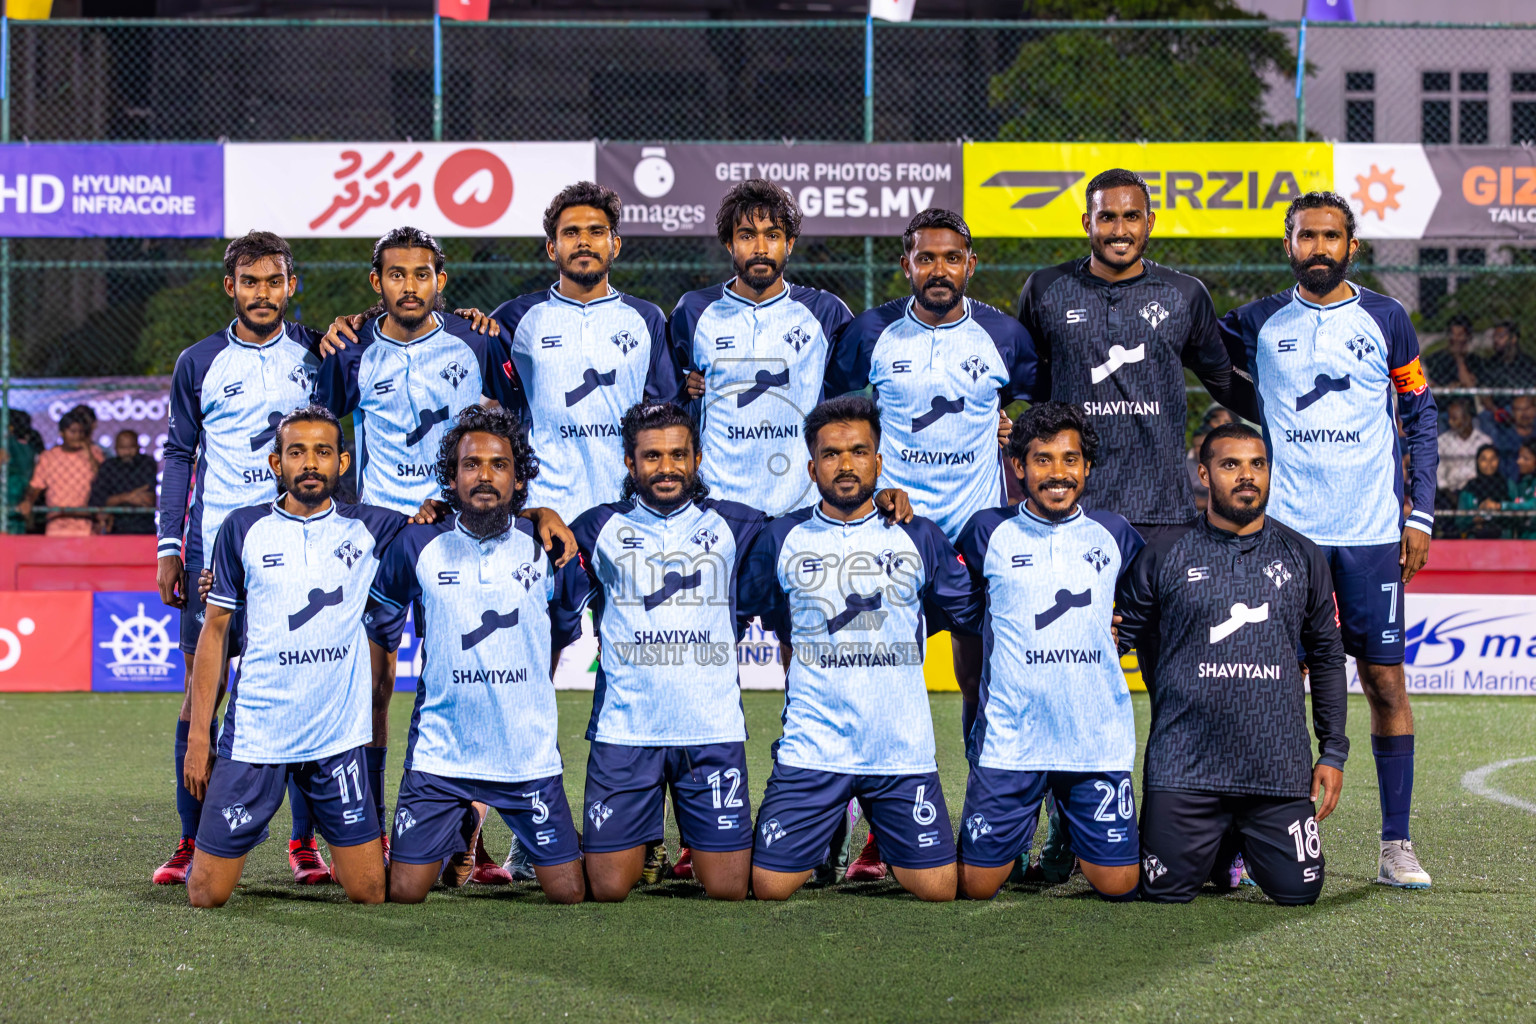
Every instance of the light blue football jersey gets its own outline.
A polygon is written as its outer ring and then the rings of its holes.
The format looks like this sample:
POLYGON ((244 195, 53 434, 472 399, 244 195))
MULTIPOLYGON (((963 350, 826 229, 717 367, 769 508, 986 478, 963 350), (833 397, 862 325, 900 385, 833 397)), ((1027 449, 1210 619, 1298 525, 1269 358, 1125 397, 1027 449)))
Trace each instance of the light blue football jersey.
MULTIPOLYGON (((484 540, 465 531, 456 513, 435 524, 407 526, 385 552, 371 594, 385 607, 402 608, 415 601, 422 610, 424 657, 403 768, 450 778, 518 782, 550 777, 563 771, 558 741, 558 715, 551 673, 552 651, 573 643, 581 631, 580 616, 587 597, 587 578, 575 559, 557 571, 526 520, 515 519, 507 532, 484 540)), ((391 618, 398 629, 404 616, 391 618)))
POLYGON ((213 549, 214 583, 207 602, 246 614, 239 671, 232 677, 219 754, 234 760, 261 764, 296 763, 328 757, 368 743, 372 739, 371 665, 363 618, 380 554, 407 521, 396 512, 372 506, 338 503, 308 518, 296 517, 275 503, 235 510, 222 525, 213 549))
POLYGON ((1403 525, 1404 475, 1396 420, 1400 417, 1411 458, 1412 513, 1406 524, 1425 532, 1432 531, 1438 450, 1438 412, 1422 371, 1417 336, 1405 309, 1394 299, 1355 285, 1353 297, 1323 308, 1304 299, 1296 288, 1250 303, 1226 315, 1220 323, 1235 363, 1246 366, 1258 390, 1272 462, 1268 514, 1322 546, 1368 546, 1399 542, 1403 525))
POLYGON ((786 676, 783 736, 774 747, 776 760, 785 766, 848 774, 903 775, 936 771, 934 735, 923 668, 927 635, 946 627, 948 615, 977 600, 975 589, 956 552, 933 522, 918 516, 907 524, 889 524, 876 512, 847 523, 827 517, 817 505, 771 521, 756 540, 742 571, 743 609, 761 615, 782 641, 790 641, 795 652, 786 676))
POLYGON ((703 498, 663 516, 636 499, 601 505, 580 516, 571 526, 592 590, 591 605, 601 649, 587 739, 634 746, 692 746, 745 741, 746 733, 740 697, 737 655, 737 579, 741 560, 764 523, 761 512, 733 502, 703 498))
POLYGON ((436 329, 410 342, 395 341, 382 332, 383 315, 364 326, 356 343, 327 356, 320 366, 314 397, 340 418, 354 414, 360 500, 412 516, 427 498, 441 498, 442 490, 435 477, 440 442, 459 412, 486 397, 516 408, 518 399, 505 369, 501 341, 477 334, 468 321, 454 315, 433 313, 436 329))
POLYGON ((881 413, 883 470, 878 486, 905 489, 916 513, 932 519, 952 540, 975 512, 999 504, 1004 498, 1003 460, 997 438, 999 409, 1016 397, 1033 397, 1036 383, 1036 359, 1033 341, 1018 320, 984 303, 964 298, 965 316, 954 322, 931 328, 913 314, 914 299, 891 301, 856 317, 837 342, 829 375, 829 395, 873 386, 881 413))
POLYGON ((809 457, 803 434, 803 419, 822 399, 832 340, 853 318, 845 303, 827 291, 785 283, 781 292, 755 305, 725 283, 685 294, 672 314, 670 332, 681 368, 698 370, 705 379, 705 396, 698 401, 703 459, 699 472, 714 496, 760 507, 770 516, 798 509, 817 498, 806 468, 809 457))
POLYGON ((287 414, 310 403, 320 361, 313 351, 317 336, 298 324, 284 323, 282 332, 262 345, 246 344, 235 335, 233 320, 226 329, 189 347, 179 355, 173 372, 158 519, 158 556, 182 555, 186 569, 195 571, 209 564, 214 539, 226 517, 235 510, 276 496, 276 480, 268 462, 279 421, 287 414))
POLYGON ((527 506, 553 508, 567 523, 594 506, 619 499, 625 477, 620 425, 625 411, 642 400, 669 401, 676 397, 681 382, 668 340, 666 319, 656 305, 615 291, 585 304, 567 299, 555 287, 531 294, 503 304, 492 315, 499 321, 530 424, 530 440, 540 460, 540 474, 528 484, 527 506))
POLYGON ((1117 585, 1144 543, 1128 522, 1114 512, 1079 510, 1055 523, 1036 516, 1022 503, 979 512, 963 532, 958 546, 975 582, 986 594, 985 617, 966 625, 980 628, 985 653, 977 718, 968 742, 968 756, 978 766, 1006 771, 1132 771, 1137 740, 1130 696, 1111 630, 1117 585))

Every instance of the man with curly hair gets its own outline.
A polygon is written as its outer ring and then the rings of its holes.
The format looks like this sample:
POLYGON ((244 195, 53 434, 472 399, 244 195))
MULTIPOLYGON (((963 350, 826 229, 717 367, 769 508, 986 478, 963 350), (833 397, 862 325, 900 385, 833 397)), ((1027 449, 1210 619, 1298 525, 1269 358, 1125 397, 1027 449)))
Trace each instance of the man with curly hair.
MULTIPOLYGON (((514 415, 472 405, 461 412, 439 446, 435 477, 453 513, 434 523, 409 525, 383 556, 370 596, 382 605, 399 610, 414 602, 423 617, 425 658, 394 820, 389 900, 420 903, 449 862, 448 882, 457 885, 467 880, 469 861, 463 854, 480 829, 482 807, 495 807, 527 852, 542 890, 555 903, 579 903, 586 895, 578 841, 564 792, 552 671, 560 649, 579 638, 581 613, 589 590, 579 562, 556 567, 527 521, 517 517, 540 466, 514 415)), ((388 633, 371 638, 392 649, 399 641, 399 616, 388 633)))

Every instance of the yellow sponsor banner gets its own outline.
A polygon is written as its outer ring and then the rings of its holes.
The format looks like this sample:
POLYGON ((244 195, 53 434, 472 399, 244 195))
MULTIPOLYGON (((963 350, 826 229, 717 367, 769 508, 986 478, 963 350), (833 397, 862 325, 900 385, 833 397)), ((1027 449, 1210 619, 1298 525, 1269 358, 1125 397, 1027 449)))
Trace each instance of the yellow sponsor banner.
MULTIPOLYGON (((946 691, 953 692, 958 690, 954 675, 952 650, 950 636, 946 631, 929 638, 924 665, 925 683, 928 691, 946 691)), ((1121 666, 1127 677, 1131 692, 1143 692, 1145 688, 1135 652, 1121 659, 1121 666)))
POLYGON ((1154 235, 1196 237, 1279 237, 1283 232, 1283 212, 1291 200, 1304 192, 1332 189, 1333 147, 1325 143, 1158 143, 1136 144, 1018 143, 969 143, 963 150, 964 214, 975 237, 1073 237, 1083 233, 1081 218, 1086 209, 1086 184, 1104 169, 1123 167, 1140 173, 1147 181, 1156 218, 1154 235))

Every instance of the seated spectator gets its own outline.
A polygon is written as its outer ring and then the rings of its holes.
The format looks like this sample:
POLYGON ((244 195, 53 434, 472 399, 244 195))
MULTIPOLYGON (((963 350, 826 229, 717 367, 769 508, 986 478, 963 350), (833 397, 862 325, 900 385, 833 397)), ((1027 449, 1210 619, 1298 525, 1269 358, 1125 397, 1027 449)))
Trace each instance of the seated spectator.
POLYGON ((1498 450, 1501 462, 1501 471, 1507 477, 1512 478, 1517 475, 1516 458, 1520 445, 1529 440, 1536 439, 1536 395, 1515 395, 1509 405, 1507 415, 1499 415, 1485 411, 1479 417, 1479 426, 1498 450))
MULTIPOLYGON (((1238 422, 1238 418, 1235 413, 1221 405, 1213 403, 1209 406, 1204 414, 1200 431, 1206 433, 1218 427, 1229 423, 1238 422)), ((1198 453, 1198 444, 1194 449, 1198 453)))
POLYGON ((1472 337, 1472 323, 1465 315, 1456 315, 1449 320, 1446 346, 1426 356, 1423 364, 1432 388, 1477 387, 1478 383, 1474 370, 1477 358, 1470 353, 1472 337))
POLYGON ((96 412, 92 406, 83 403, 71 408, 68 412, 77 414, 85 420, 89 442, 88 450, 99 466, 106 461, 108 455, 105 449, 95 441, 95 435, 98 419, 96 412))
POLYGON ((1449 498, 1437 500, 1437 507, 1456 507, 1457 493, 1476 473, 1476 454, 1482 447, 1494 444, 1492 438, 1477 427, 1474 419, 1471 399, 1464 397, 1455 397, 1448 402, 1446 412, 1449 427, 1438 438, 1439 461, 1437 471, 1437 490, 1449 498))
POLYGON ((125 429, 119 431, 114 440, 115 456, 102 463, 93 484, 87 504, 97 507, 118 507, 144 509, 148 511, 119 514, 97 514, 99 532, 111 534, 151 534, 156 532, 155 521, 157 467, 154 458, 141 454, 138 435, 134 430, 125 429))
MULTIPOLYGON (((1185 465, 1197 509, 1202 513, 1206 511, 1209 497, 1209 488, 1201 482, 1198 472, 1198 453, 1210 430, 1202 426, 1192 437, 1191 446, 1186 453, 1185 465)), ((1222 408, 1221 412, 1228 412, 1222 408)))
MULTIPOLYGON (((1523 443, 1517 455, 1518 477, 1509 481, 1509 499, 1502 504, 1505 509, 1536 513, 1536 441, 1523 443)), ((1510 525, 1513 536, 1523 539, 1536 538, 1536 516, 1511 518, 1510 525)))
POLYGON ((24 410, 13 408, 10 411, 10 421, 9 426, 12 435, 32 449, 34 459, 42 454, 46 447, 45 443, 39 432, 33 426, 30 414, 24 410))
POLYGON ((1497 538, 1504 535, 1505 517, 1491 517, 1486 513, 1500 511, 1510 495, 1508 480, 1499 470, 1499 452, 1491 445, 1485 445, 1476 454, 1476 474, 1462 487, 1457 505, 1460 511, 1475 514, 1458 516, 1458 529, 1464 536, 1483 539, 1497 538))
MULTIPOLYGON (((60 418, 61 443, 39 455, 28 489, 16 509, 24 519, 30 519, 37 499, 46 495, 48 505, 62 507, 81 507, 87 505, 97 468, 97 460, 91 453, 88 420, 75 409, 60 418)), ((93 532, 94 520, 90 514, 49 512, 45 532, 49 536, 87 536, 93 532)))
MULTIPOLYGON (((1490 335, 1493 347, 1491 354, 1476 362, 1473 368, 1479 386, 1490 388, 1507 388, 1511 391, 1536 388, 1536 360, 1521 350, 1519 327, 1514 321, 1504 320, 1494 325, 1490 335)), ((1483 396, 1484 409, 1492 411, 1504 406, 1510 395, 1483 396)))
MULTIPOLYGON (((7 464, 5 504, 8 509, 14 510, 24 498, 33 474, 38 453, 32 447, 29 436, 36 436, 36 431, 32 429, 29 416, 22 410, 10 409, 10 427, 2 457, 7 464)), ((25 523, 15 511, 10 511, 8 533, 18 534, 25 532, 25 523)), ((40 448, 42 439, 38 438, 40 448)))

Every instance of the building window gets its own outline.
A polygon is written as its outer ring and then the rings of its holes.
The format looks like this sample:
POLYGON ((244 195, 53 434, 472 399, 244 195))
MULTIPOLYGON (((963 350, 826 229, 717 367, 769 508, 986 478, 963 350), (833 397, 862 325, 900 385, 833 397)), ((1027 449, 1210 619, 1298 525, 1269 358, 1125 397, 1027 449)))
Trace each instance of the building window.
MULTIPOLYGON (((1420 315, 1429 320, 1437 317, 1449 289, 1449 279, 1444 276, 1426 274, 1421 271, 1418 284, 1420 315)), ((1418 260, 1421 268, 1447 265, 1449 261, 1449 251, 1445 248, 1427 248, 1421 247, 1418 251, 1418 260)))
POLYGON ((1488 101, 1489 73, 1485 71, 1464 71, 1454 74, 1449 71, 1426 71, 1421 74, 1421 140, 1426 145, 1448 145, 1454 140, 1461 145, 1486 145, 1489 141, 1489 118, 1488 101))
POLYGON ((1352 143, 1370 143, 1375 141, 1375 110, 1374 93, 1375 77, 1372 71, 1347 71, 1345 75, 1346 100, 1345 105, 1345 141, 1352 143))
POLYGON ((1520 72, 1511 73, 1511 145, 1536 145, 1536 72, 1530 71, 1520 72))

